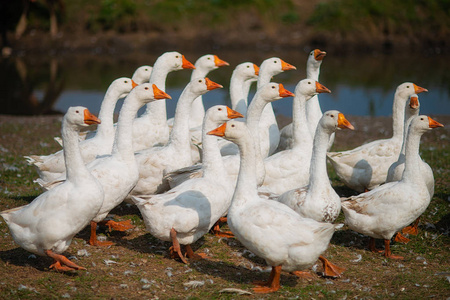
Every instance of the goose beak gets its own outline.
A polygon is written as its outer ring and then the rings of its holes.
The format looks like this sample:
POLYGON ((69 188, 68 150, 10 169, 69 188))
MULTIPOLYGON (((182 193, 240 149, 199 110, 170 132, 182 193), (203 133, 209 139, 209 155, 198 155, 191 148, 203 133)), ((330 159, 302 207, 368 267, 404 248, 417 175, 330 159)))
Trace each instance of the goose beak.
POLYGON ((410 108, 415 109, 419 107, 419 102, 418 97, 416 97, 412 96, 411 98, 410 96, 410 102, 409 104, 410 108))
POLYGON ((321 49, 315 49, 314 52, 314 56, 317 61, 321 61, 326 56, 326 52, 324 51, 319 50, 321 49))
POLYGON ((281 64, 282 68, 283 71, 292 70, 296 70, 296 67, 290 64, 285 62, 286 61, 281 60, 281 64))
POLYGON ((316 81, 316 92, 319 93, 331 93, 331 91, 323 85, 316 81))
POLYGON ((342 113, 339 113, 338 116, 338 128, 344 129, 347 128, 353 130, 354 130, 354 128, 352 124, 348 121, 342 113))
POLYGON ((240 118, 244 118, 244 116, 240 113, 227 107, 227 117, 230 119, 240 118))
POLYGON ((279 96, 284 98, 285 97, 293 97, 296 95, 291 92, 285 89, 283 85, 280 82, 279 87, 279 96))
POLYGON ((99 119, 94 115, 87 109, 85 109, 84 112, 84 123, 88 125, 96 124, 100 124, 101 123, 100 119, 99 119))
POLYGON ((255 75, 258 76, 259 76, 259 67, 255 64, 253 64, 255 72, 255 75))
POLYGON ((419 86, 417 86, 417 85, 413 83, 414 89, 415 89, 415 93, 418 94, 422 92, 428 92, 428 90, 419 86))
POLYGON ((209 135, 213 135, 221 137, 225 136, 226 124, 228 123, 225 123, 223 124, 219 127, 215 129, 208 132, 207 134, 209 135))
POLYGON ((428 117, 429 123, 429 127, 431 128, 444 127, 444 125, 434 120, 430 117, 428 117))
POLYGON ((219 88, 223 88, 223 86, 219 84, 214 82, 207 78, 205 78, 205 80, 208 92, 209 90, 213 90, 219 88))
POLYGON ((195 69, 195 66, 184 57, 184 55, 182 55, 182 68, 185 69, 195 69))
POLYGON ((214 61, 216 66, 219 67, 225 66, 229 66, 229 63, 225 61, 220 59, 218 56, 214 55, 214 61))
POLYGON ((172 99, 171 96, 166 93, 158 88, 154 83, 153 86, 152 84, 154 97, 156 99, 172 99))
POLYGON ((136 81, 131 80, 132 84, 132 88, 134 88, 139 85, 135 82, 136 81))

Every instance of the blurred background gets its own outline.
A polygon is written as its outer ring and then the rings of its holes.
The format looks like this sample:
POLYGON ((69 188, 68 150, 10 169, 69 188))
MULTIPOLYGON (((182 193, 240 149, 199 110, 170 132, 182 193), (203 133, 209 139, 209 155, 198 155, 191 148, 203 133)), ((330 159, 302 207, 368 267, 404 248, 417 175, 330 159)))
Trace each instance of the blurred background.
MULTIPOLYGON (((305 69, 308 52, 316 48, 328 52, 321 66, 320 82, 332 90, 332 94, 320 96, 322 110, 337 109, 350 115, 391 116, 393 95, 397 86, 408 80, 428 89, 428 93, 420 94, 422 114, 450 114, 450 0, 172 0, 101 0, 97 1, 77 0, 0 0, 0 18, 2 54, 0 58, 0 114, 31 115, 63 113, 72 105, 84 105, 97 114, 106 89, 113 80, 122 76, 131 77, 135 69, 142 65, 152 65, 158 56, 167 51, 180 51, 192 64, 203 54, 216 54, 231 65, 211 72, 208 77, 224 86, 224 90, 208 93, 204 98, 206 108, 218 104, 229 104, 228 90, 231 73, 237 64, 248 61, 259 65, 264 59, 276 56, 296 66, 297 70, 278 75, 273 81, 284 83, 292 92, 298 81, 306 77, 305 69)), ((169 74, 166 87, 169 94, 176 99, 189 80, 190 72, 185 70, 169 74)), ((273 103, 276 113, 287 117, 291 116, 292 98, 273 103)), ((168 115, 173 117, 176 101, 168 101, 168 115)))

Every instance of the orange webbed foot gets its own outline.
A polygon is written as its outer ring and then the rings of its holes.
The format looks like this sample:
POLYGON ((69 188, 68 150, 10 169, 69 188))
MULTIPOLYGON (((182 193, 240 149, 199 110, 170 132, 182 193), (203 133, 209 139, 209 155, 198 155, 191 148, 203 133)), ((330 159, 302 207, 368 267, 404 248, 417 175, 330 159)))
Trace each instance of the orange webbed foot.
POLYGON ((258 294, 262 294, 271 293, 276 291, 279 290, 280 287, 279 286, 277 287, 259 286, 252 288, 253 292, 258 294))
POLYGON ((338 266, 330 262, 329 260, 322 256, 319 257, 319 258, 322 262, 323 263, 324 275, 328 277, 334 277, 332 278, 340 277, 342 274, 346 269, 338 266))
POLYGON ((292 271, 294 272, 289 272, 293 275, 297 276, 299 278, 308 280, 312 280, 314 278, 312 274, 310 272, 306 271, 292 271))
POLYGON ((398 232, 395 237, 394 240, 396 242, 407 244, 409 241, 410 243, 410 239, 405 237, 406 236, 404 236, 399 232, 398 232))
POLYGON ((116 231, 125 231, 134 228, 135 226, 131 224, 131 220, 119 221, 108 220, 105 224, 109 229, 109 231, 115 230, 116 231))
POLYGON ((90 239, 89 242, 90 245, 95 246, 102 247, 106 247, 114 245, 114 243, 110 241, 100 241, 96 239, 94 240, 90 239))
POLYGON ((63 255, 55 253, 51 250, 46 250, 45 253, 48 256, 54 259, 55 261, 56 262, 51 265, 50 264, 50 269, 53 269, 61 272, 79 270, 86 270, 86 268, 80 266, 71 261, 63 255))

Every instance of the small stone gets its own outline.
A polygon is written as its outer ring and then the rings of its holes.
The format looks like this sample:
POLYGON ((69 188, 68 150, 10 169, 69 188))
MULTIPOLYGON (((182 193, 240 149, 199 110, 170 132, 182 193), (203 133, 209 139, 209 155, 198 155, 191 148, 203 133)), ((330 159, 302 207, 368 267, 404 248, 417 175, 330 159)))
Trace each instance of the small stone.
POLYGON ((126 284, 120 284, 119 287, 123 289, 127 289, 128 287, 128 285, 126 284))

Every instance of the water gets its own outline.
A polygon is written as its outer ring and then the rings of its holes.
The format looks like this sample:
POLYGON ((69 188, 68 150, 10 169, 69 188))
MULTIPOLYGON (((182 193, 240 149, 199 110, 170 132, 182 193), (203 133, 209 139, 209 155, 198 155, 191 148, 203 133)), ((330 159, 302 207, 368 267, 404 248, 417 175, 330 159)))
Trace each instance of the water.
MULTIPOLYGON (((420 94, 421 114, 439 115, 450 114, 450 60, 444 56, 430 56, 394 54, 390 55, 375 55, 355 53, 344 56, 334 56, 329 52, 323 62, 319 81, 330 89, 332 93, 319 95, 322 110, 337 109, 347 115, 391 116, 392 112, 392 101, 396 87, 403 82, 409 81, 426 88, 430 91, 420 94)), ((80 105, 88 107, 91 112, 97 114, 106 89, 113 80, 122 76, 131 76, 136 68, 145 64, 152 65, 160 53, 124 56, 100 55, 75 56, 54 58, 30 57, 0 59, 0 95, 1 99, 0 114, 32 115, 56 112, 65 112, 69 106, 80 105)), ((294 91, 296 83, 306 76, 305 70, 307 55, 307 51, 287 52, 281 51, 273 52, 237 52, 215 51, 219 57, 229 62, 231 66, 218 69, 207 75, 210 79, 223 85, 224 89, 211 91, 203 97, 206 108, 219 104, 230 104, 228 92, 230 79, 233 66, 245 61, 249 61, 259 64, 266 58, 277 56, 297 67, 297 71, 289 71, 276 76, 273 81, 283 83, 288 90, 294 91)), ((168 117, 172 117, 175 111, 176 101, 190 77, 190 70, 182 70, 168 74, 166 90, 174 100, 167 100, 168 117)), ((273 102, 275 113, 291 117, 292 97, 273 102)), ((204 53, 183 53, 192 63, 204 53)), ((115 112, 120 111, 120 100, 115 112)), ((253 86, 251 95, 255 94, 253 86)))

